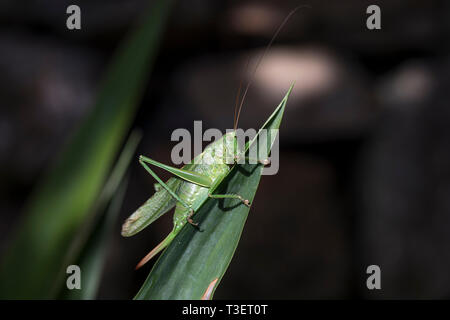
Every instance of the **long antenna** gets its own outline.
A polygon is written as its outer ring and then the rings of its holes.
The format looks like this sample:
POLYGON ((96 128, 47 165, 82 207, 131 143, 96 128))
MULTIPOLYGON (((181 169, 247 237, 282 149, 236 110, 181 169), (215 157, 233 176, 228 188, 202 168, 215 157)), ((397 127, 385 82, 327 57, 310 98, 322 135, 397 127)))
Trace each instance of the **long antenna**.
POLYGON ((312 8, 308 5, 300 5, 295 8, 288 14, 280 25, 277 29, 263 53, 259 58, 252 73, 251 77, 244 91, 241 102, 239 106, 238 112, 236 118, 236 107, 235 110, 235 114, 234 129, 236 131, 239 120, 240 115, 245 98, 250 87, 253 82, 257 69, 271 47, 274 41, 278 35, 281 30, 291 17, 294 14, 301 8, 312 8))
POLYGON ((234 119, 233 123, 235 126, 236 122, 236 116, 239 103, 240 98, 240 94, 242 86, 243 81, 241 78, 240 82, 236 96, 234 112, 234 119))
MULTIPOLYGON (((240 81, 239 88, 238 86, 238 91, 236 96, 234 112, 234 119, 233 124, 235 127, 236 123, 236 117, 239 104, 240 96, 241 91, 243 83, 243 78, 241 78, 240 81)), ((251 58, 248 58, 246 64, 245 68, 245 72, 247 71, 250 59, 251 58)))

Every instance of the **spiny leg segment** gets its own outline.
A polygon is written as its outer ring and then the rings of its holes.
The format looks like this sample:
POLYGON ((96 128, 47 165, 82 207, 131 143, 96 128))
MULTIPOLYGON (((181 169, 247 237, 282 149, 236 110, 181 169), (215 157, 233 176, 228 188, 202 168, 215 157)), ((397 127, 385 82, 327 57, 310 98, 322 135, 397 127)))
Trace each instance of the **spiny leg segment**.
POLYGON ((199 225, 193 221, 192 217, 195 213, 193 209, 185 202, 152 171, 146 163, 151 164, 166 170, 186 181, 205 187, 210 188, 210 191, 208 195, 210 198, 221 199, 227 198, 238 199, 246 206, 250 207, 250 201, 237 194, 212 194, 217 188, 225 177, 225 175, 213 183, 208 176, 186 170, 174 168, 160 163, 144 156, 140 156, 139 161, 142 166, 155 178, 160 185, 168 191, 170 195, 174 197, 179 202, 190 211, 189 215, 187 217, 187 222, 196 227, 199 225), (189 179, 186 179, 187 175, 189 179))
POLYGON ((157 180, 159 184, 167 190, 171 196, 172 196, 178 201, 185 207, 191 211, 187 217, 187 222, 191 224, 196 227, 198 226, 198 223, 194 223, 192 219, 193 213, 194 215, 194 210, 187 204, 172 190, 149 168, 145 162, 146 159, 148 163, 148 158, 144 158, 141 156, 139 160, 139 162, 146 170, 148 172, 157 180))

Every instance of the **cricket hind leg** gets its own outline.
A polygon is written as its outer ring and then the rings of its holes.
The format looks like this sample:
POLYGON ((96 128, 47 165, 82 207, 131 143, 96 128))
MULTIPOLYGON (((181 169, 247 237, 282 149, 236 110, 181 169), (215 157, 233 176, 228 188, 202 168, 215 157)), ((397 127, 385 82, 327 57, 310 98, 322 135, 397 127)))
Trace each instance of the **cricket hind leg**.
MULTIPOLYGON (((198 227, 198 223, 194 223, 191 217, 194 213, 194 210, 184 201, 166 184, 157 176, 155 172, 153 172, 145 162, 141 159, 139 161, 141 165, 145 168, 147 172, 151 174, 158 182, 158 188, 162 187, 168 191, 170 195, 176 199, 179 202, 186 208, 190 210, 190 213, 187 218, 187 222, 196 227, 198 227)), ((156 189, 156 185, 155 183, 155 187, 156 189)))
POLYGON ((147 157, 141 156, 140 155, 139 160, 140 164, 158 181, 158 184, 155 184, 155 189, 163 187, 178 201, 186 208, 190 211, 186 219, 188 223, 198 228, 198 223, 193 222, 192 217, 194 214, 194 210, 187 204, 174 192, 165 184, 157 176, 149 167, 146 163, 156 166, 165 170, 188 182, 196 184, 205 187, 210 188, 212 185, 212 180, 206 175, 201 174, 197 172, 175 168, 158 162, 147 157))
POLYGON ((149 168, 145 162, 140 159, 139 162, 146 170, 147 172, 151 174, 153 178, 155 178, 159 184, 161 186, 157 188, 159 188, 162 187, 167 190, 172 197, 173 197, 184 206, 189 209, 190 209, 190 206, 183 201, 172 189, 157 176, 155 172, 149 168))

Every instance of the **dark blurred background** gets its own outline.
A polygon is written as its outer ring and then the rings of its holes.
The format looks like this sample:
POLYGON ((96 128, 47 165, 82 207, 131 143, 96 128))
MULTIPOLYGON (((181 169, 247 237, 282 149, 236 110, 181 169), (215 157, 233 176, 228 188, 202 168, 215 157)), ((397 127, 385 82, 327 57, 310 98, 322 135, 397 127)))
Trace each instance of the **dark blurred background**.
MULTIPOLYGON (((296 83, 285 113, 280 135, 280 172, 274 176, 263 176, 236 254, 214 298, 288 299, 305 298, 450 298, 450 119, 449 62, 450 3, 443 1, 396 0, 384 1, 222 1, 193 0, 177 2, 172 10, 154 68, 133 127, 143 128, 144 137, 137 152, 169 164, 171 148, 177 143, 170 141, 172 130, 182 127, 193 131, 193 120, 203 120, 203 128, 232 128, 234 99, 240 80, 248 81, 252 73, 245 68, 247 59, 256 60, 285 16, 298 4, 309 4, 312 9, 302 9, 288 22, 259 68, 242 112, 240 128, 259 128, 279 102, 292 82, 296 83), (380 265, 382 290, 369 291, 366 287, 366 267, 372 264, 380 265), (381 30, 368 30, 366 9, 372 3, 381 7, 381 30)), ((27 197, 40 177, 92 106, 103 73, 116 47, 147 4, 148 0, 22 1, 2 0, 0 4, 0 208, 0 250, 5 251, 22 212, 27 197), (70 32, 66 27, 66 7, 78 3, 82 13, 82 30, 70 32)), ((166 216, 135 237, 124 239, 119 235, 122 221, 153 193, 153 180, 135 160, 132 166, 130 183, 109 251, 99 294, 102 299, 129 299, 136 293, 150 270, 150 266, 134 272, 135 263, 160 241, 171 228, 171 215, 166 216)))

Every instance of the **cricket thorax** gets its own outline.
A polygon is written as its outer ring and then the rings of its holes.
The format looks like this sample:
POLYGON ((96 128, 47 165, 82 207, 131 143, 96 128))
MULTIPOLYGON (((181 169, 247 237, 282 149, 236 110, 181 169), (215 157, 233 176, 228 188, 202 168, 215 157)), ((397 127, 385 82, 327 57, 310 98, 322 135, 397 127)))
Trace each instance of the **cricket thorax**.
POLYGON ((238 146, 236 140, 235 131, 224 134, 220 139, 219 139, 208 145, 203 152, 197 159, 198 163, 209 165, 231 165, 235 163, 236 158, 239 153, 238 146))

